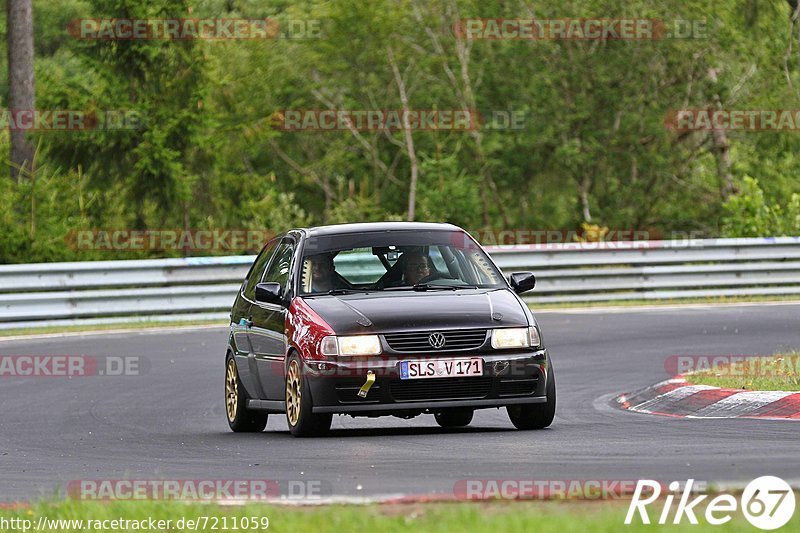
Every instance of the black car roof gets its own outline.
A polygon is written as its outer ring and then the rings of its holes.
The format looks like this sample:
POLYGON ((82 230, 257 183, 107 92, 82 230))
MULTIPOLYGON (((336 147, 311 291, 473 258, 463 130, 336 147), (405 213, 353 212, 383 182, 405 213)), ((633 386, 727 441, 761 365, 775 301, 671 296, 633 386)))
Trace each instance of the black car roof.
POLYGON ((310 237, 382 231, 429 231, 433 230, 460 231, 464 230, 454 225, 447 223, 405 222, 375 222, 373 223, 357 223, 339 224, 299 229, 310 237))

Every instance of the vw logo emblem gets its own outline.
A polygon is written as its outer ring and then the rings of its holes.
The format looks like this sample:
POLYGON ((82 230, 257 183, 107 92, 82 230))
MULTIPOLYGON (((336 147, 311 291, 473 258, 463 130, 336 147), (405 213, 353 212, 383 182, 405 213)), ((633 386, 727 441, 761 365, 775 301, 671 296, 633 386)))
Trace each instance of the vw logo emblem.
POLYGON ((438 349, 445 347, 446 341, 445 336, 439 332, 435 332, 430 334, 428 338, 429 343, 433 348, 438 349))

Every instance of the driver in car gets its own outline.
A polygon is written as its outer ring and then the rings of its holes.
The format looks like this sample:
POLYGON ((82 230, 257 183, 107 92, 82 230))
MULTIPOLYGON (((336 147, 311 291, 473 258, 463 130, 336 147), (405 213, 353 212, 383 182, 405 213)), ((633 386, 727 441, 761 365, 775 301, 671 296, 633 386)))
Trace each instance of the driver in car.
POLYGON ((335 270, 333 255, 325 253, 311 257, 311 281, 312 279, 311 291, 315 293, 325 293, 331 290, 343 287, 335 270))
POLYGON ((416 252, 410 252, 404 255, 404 265, 403 280, 406 285, 415 285, 424 279, 430 276, 433 272, 432 262, 430 258, 427 254, 416 252))

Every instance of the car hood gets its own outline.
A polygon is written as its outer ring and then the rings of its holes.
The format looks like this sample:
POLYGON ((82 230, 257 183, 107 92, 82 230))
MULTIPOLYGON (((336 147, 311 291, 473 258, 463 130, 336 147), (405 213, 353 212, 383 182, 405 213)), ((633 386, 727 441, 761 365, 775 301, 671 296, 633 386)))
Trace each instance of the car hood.
POLYGON ((339 334, 380 333, 420 330, 507 327, 528 326, 528 316, 517 296, 508 289, 468 289, 455 291, 393 291, 335 296, 318 296, 305 298, 306 303, 339 334))

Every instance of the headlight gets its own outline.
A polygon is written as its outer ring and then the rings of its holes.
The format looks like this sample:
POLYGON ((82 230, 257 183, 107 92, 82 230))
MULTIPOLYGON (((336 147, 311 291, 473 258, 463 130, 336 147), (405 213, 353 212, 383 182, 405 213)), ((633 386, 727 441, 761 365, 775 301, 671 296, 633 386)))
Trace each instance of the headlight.
POLYGON ((328 336, 322 339, 321 344, 321 353, 325 355, 342 355, 347 356, 370 355, 377 355, 381 353, 382 349, 379 337, 376 335, 360 335, 356 336, 328 336))
POLYGON ((539 346, 541 342, 538 332, 535 326, 525 328, 510 328, 496 329, 492 330, 491 345, 494 349, 507 349, 533 347, 539 346))

